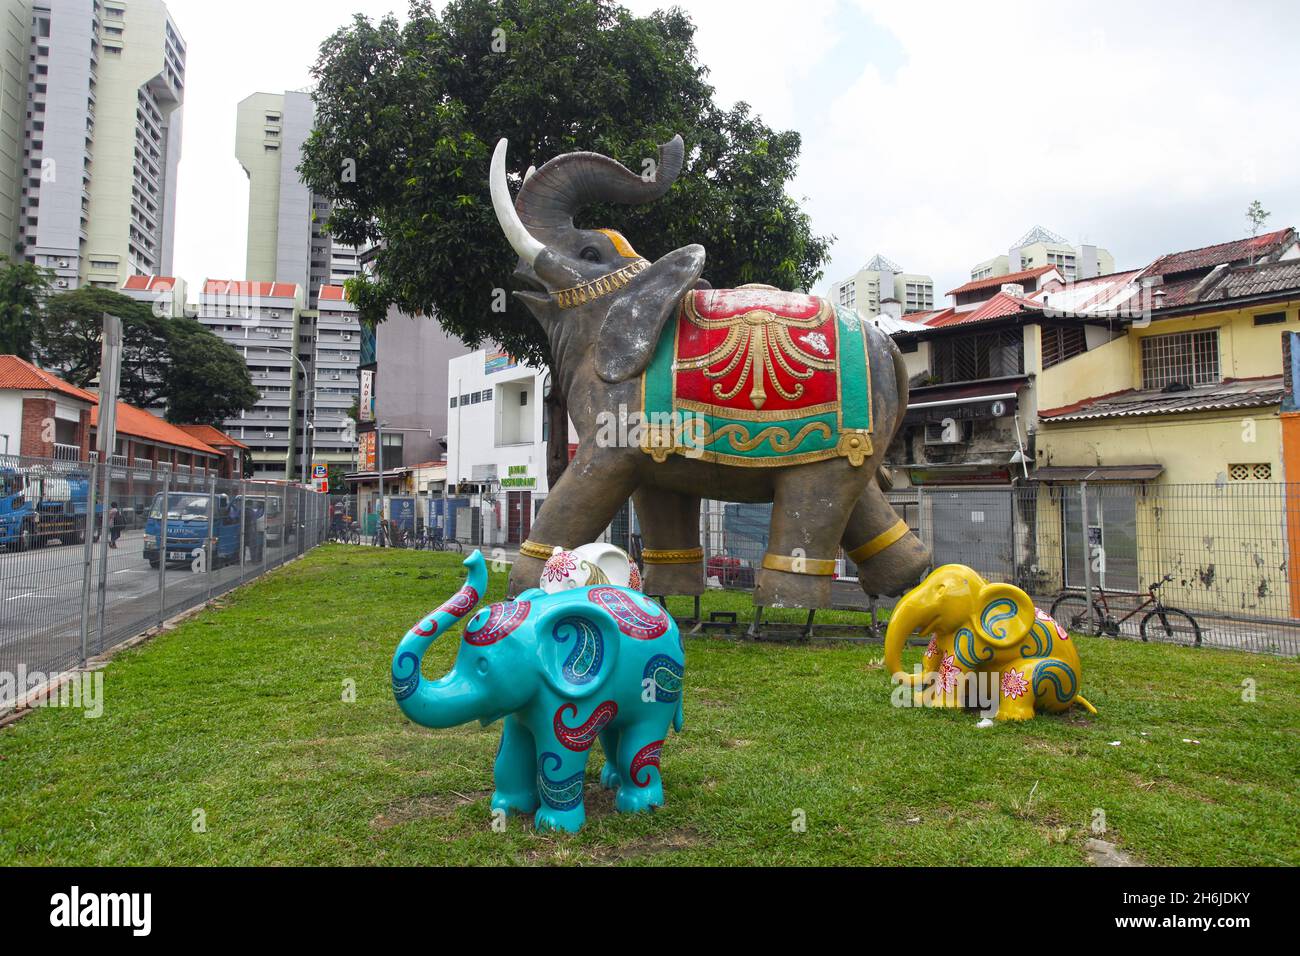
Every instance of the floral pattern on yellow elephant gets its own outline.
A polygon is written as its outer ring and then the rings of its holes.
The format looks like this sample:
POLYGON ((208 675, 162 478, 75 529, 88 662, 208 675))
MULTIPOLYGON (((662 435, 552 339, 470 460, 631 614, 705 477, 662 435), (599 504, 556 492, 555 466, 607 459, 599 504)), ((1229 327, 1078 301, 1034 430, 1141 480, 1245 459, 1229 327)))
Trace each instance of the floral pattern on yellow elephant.
POLYGON ((1061 712, 1077 705, 1096 715, 1096 709, 1080 693, 1082 668, 1076 644, 1059 624, 1035 606, 1025 592, 1009 584, 989 582, 969 567, 951 564, 936 569, 896 604, 890 615, 885 644, 885 664, 897 683, 909 685, 914 691, 916 704, 968 707, 986 703, 979 699, 981 685, 995 689, 998 720, 1027 720, 1038 711, 1061 712), (904 644, 913 633, 930 638, 918 669, 909 674, 902 669, 901 654, 904 644))

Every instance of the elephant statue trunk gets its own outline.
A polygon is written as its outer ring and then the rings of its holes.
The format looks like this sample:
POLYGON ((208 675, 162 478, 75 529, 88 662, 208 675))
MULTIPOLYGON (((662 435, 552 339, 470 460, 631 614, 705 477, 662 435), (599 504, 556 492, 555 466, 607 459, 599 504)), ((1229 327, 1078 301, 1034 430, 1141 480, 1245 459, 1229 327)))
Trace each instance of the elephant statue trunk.
POLYGON ((427 727, 440 728, 455 726, 480 716, 486 709, 474 684, 453 670, 437 681, 429 681, 421 675, 421 664, 424 655, 435 640, 472 610, 486 591, 488 576, 481 552, 476 551, 463 562, 468 570, 466 582, 456 593, 407 632, 394 653, 391 672, 394 695, 403 713, 414 722, 427 727))
POLYGON ((884 644, 884 661, 887 671, 899 680, 913 687, 920 681, 920 674, 903 672, 902 664, 902 650, 911 634, 919 630, 923 637, 931 632, 935 624, 934 617, 918 598, 920 591, 912 591, 897 602, 890 614, 884 644))

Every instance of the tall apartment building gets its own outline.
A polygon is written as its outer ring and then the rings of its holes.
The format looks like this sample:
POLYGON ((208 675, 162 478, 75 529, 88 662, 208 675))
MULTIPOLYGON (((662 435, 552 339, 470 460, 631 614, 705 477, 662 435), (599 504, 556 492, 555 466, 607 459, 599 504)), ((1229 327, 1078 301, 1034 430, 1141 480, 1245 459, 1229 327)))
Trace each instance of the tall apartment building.
POLYGON ((359 273, 357 249, 333 242, 323 229, 329 218, 330 204, 303 183, 297 170, 302 156, 302 148, 314 125, 314 108, 308 92, 290 91, 280 94, 256 92, 240 102, 237 112, 236 156, 249 178, 249 207, 246 276, 249 281, 290 282, 304 286, 309 308, 316 309, 321 285, 339 284, 359 273))
MULTIPOLYGON (((14 20, 25 14, 29 25, 21 153, 17 177, 22 189, 13 243, 28 260, 54 270, 57 289, 71 289, 87 284, 117 289, 133 274, 157 275, 171 273, 177 172, 180 156, 182 103, 184 98, 185 44, 165 5, 157 0, 40 0, 6 5, 0 30, 0 58, 4 63, 0 86, 0 122, 9 123, 14 20)), ((10 164, 0 175, 0 229, 3 225, 13 168, 10 164)), ((13 129, 0 129, 0 165, 8 162, 7 149, 13 129)))
POLYGON ((223 432, 248 444, 255 478, 298 479, 301 475, 300 382, 304 381, 298 362, 302 362, 299 338, 305 299, 304 289, 298 284, 207 279, 203 285, 197 319, 242 354, 260 398, 255 407, 222 424, 223 432))
POLYGON ((13 258, 18 252, 19 222, 23 189, 23 146, 27 103, 28 63, 31 32, 31 0, 0 0, 0 254, 13 258))
POLYGON ((1006 255, 999 255, 973 266, 970 275, 972 282, 1047 266, 1055 266, 1067 282, 1114 273, 1114 259, 1109 251, 1091 244, 1072 245, 1062 237, 1040 226, 1034 226, 1011 247, 1006 255))
POLYGON ((356 307, 345 299, 342 285, 326 285, 320 289, 315 321, 312 362, 315 389, 311 401, 311 444, 314 463, 352 465, 356 448, 355 429, 349 413, 360 396, 361 332, 356 307))
POLYGON ((934 308, 934 283, 931 276, 905 273, 901 267, 878 253, 853 276, 832 284, 830 297, 836 304, 854 309, 864 316, 873 317, 882 313, 882 303, 890 299, 898 300, 904 313, 929 311, 934 308))

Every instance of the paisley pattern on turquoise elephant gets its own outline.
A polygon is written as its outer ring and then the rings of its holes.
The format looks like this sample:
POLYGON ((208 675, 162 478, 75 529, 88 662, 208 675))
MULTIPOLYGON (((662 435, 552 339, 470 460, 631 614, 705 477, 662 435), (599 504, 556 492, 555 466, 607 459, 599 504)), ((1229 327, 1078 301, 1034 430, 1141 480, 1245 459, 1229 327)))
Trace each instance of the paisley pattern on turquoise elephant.
POLYGON ((586 764, 597 739, 605 755, 601 784, 616 790, 615 807, 620 812, 642 812, 665 803, 659 760, 669 727, 682 731, 685 664, 681 635, 674 621, 657 605, 629 589, 605 585, 575 588, 552 594, 533 588, 508 601, 484 608, 467 623, 453 669, 436 681, 422 676, 419 663, 433 642, 470 612, 488 586, 484 557, 477 550, 464 561, 468 573, 465 587, 405 634, 391 662, 394 696, 406 717, 424 726, 441 729, 474 720, 485 724, 504 721, 494 767, 493 812, 532 813, 537 829, 579 830, 585 820, 583 789, 586 764))
POLYGON ((892 610, 885 641, 885 664, 898 683, 924 689, 930 696, 918 693, 919 702, 951 707, 975 706, 979 683, 961 679, 966 675, 984 673, 996 675, 997 717, 1001 720, 1029 719, 1039 710, 1060 712, 1077 705, 1094 714, 1097 710, 1080 694, 1081 666, 1077 649, 1066 633, 1051 617, 1034 607, 1026 592, 1009 584, 988 582, 972 569, 961 565, 945 565, 932 572, 921 584, 903 597, 892 610), (914 633, 932 636, 925 652, 920 673, 909 674, 901 670, 902 644, 914 633))

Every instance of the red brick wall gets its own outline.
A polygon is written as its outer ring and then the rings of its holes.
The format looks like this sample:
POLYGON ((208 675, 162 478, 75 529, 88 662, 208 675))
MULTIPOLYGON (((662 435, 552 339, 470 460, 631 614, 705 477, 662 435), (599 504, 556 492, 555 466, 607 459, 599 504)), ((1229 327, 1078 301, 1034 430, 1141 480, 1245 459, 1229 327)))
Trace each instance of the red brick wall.
POLYGON ((55 405, 54 400, 41 398, 25 398, 23 402, 22 415, 22 430, 19 450, 21 455, 52 458, 54 454, 53 444, 55 405))

